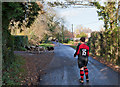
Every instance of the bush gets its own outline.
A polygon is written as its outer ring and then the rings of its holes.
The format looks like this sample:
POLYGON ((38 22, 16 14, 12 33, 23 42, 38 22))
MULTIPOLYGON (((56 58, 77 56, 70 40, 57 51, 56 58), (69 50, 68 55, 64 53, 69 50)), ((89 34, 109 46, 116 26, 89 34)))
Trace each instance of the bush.
POLYGON ((2 54, 3 58, 2 62, 4 67, 6 68, 9 67, 12 62, 13 60, 14 62, 14 37, 12 36, 11 35, 9 31, 4 29, 2 33, 2 54))
POLYGON ((3 68, 2 79, 2 84, 5 85, 12 85, 10 86, 17 85, 21 85, 21 81, 23 81, 25 74, 25 70, 26 69, 22 68, 22 65, 26 64, 25 63, 24 57, 23 59, 21 56, 17 55, 15 55, 15 61, 12 62, 10 66, 11 67, 8 67, 5 71, 3 68))
MULTIPOLYGON (((14 36, 14 50, 23 50, 23 47, 26 45, 28 45, 28 37, 26 36, 14 36)), ((24 50, 25 50, 25 49, 24 48, 24 50)))
POLYGON ((87 36, 84 32, 80 32, 82 33, 76 35, 76 38, 87 37, 87 36))
POLYGON ((74 41, 70 41, 72 40, 68 41, 69 44, 74 44, 74 41))
POLYGON ((64 40, 63 43, 67 43, 71 40, 68 38, 64 40))
POLYGON ((91 49, 92 54, 99 56, 103 56, 107 62, 108 61, 111 62, 115 64, 120 65, 120 62, 117 61, 119 61, 118 54, 119 51, 117 50, 119 46, 118 41, 118 36, 119 34, 120 35, 119 33, 118 35, 117 28, 113 30, 109 30, 102 32, 92 32, 91 34, 91 38, 89 38, 88 44, 90 47, 90 51, 91 49))
POLYGON ((23 47, 20 47, 15 50, 17 51, 27 51, 27 49, 23 47))

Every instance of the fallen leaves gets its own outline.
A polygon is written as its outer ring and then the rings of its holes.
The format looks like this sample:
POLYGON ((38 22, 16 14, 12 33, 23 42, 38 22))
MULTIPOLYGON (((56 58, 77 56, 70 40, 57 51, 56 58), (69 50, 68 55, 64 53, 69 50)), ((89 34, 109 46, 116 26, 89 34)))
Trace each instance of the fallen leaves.
POLYGON ((110 62, 105 61, 104 58, 101 57, 101 58, 94 56, 91 55, 93 59, 97 60, 98 61, 103 64, 104 64, 109 67, 113 69, 115 71, 120 73, 120 66, 114 64, 110 62))
POLYGON ((39 54, 29 55, 29 53, 21 53, 23 54, 19 53, 25 58, 26 62, 25 66, 22 68, 25 68, 27 72, 26 73, 25 79, 22 81, 21 80, 23 86, 24 85, 39 85, 40 83, 41 80, 42 82, 42 78, 39 77, 43 75, 47 73, 45 72, 44 71, 47 66, 51 61, 54 55, 53 53, 47 53, 39 54))

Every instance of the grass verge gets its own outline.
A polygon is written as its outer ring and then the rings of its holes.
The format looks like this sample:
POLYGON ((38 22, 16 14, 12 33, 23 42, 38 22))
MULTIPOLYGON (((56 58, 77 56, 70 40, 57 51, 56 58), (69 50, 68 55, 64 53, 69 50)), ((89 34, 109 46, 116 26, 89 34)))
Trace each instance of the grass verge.
POLYGON ((3 71, 2 82, 3 80, 2 85, 22 85, 22 82, 25 76, 25 70, 22 66, 26 63, 25 62, 24 58, 19 55, 15 55, 15 61, 13 62, 12 63, 9 68, 6 68, 8 69, 3 71))
POLYGON ((76 46, 71 45, 70 47, 74 48, 75 49, 78 47, 76 46))
POLYGON ((23 47, 18 47, 20 48, 14 48, 15 51, 27 51, 27 49, 23 47))
POLYGON ((53 45, 46 43, 48 44, 45 43, 43 44, 38 45, 46 48, 49 47, 53 47, 53 45))

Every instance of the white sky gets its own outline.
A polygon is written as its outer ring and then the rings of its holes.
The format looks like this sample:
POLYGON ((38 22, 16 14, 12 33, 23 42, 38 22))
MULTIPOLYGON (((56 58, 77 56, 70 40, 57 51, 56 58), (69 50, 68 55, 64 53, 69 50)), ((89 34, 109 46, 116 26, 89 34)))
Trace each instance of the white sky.
MULTIPOLYGON (((66 22, 65 25, 70 31, 72 28, 72 23, 74 26, 74 31, 76 29, 77 25, 82 25, 84 27, 89 28, 93 31, 99 31, 103 25, 103 21, 102 20, 98 20, 99 17, 98 16, 97 11, 96 13, 97 9, 93 7, 81 8, 75 8, 71 7, 67 8, 59 8, 55 7, 54 9, 59 17, 62 17, 65 21, 66 22)), ((51 1, 55 1, 57 0, 49 0, 51 1)), ((48 0, 46 0, 48 1, 50 1, 48 0)))
POLYGON ((72 28, 71 25, 73 24, 74 25, 74 29, 75 29, 77 25, 83 25, 81 26, 86 27, 92 29, 93 31, 97 31, 100 30, 101 26, 103 26, 103 21, 98 20, 98 16, 96 10, 96 8, 74 8, 70 7, 72 8, 65 8, 67 9, 63 8, 65 9, 61 8, 54 8, 58 15, 60 17, 64 18, 64 19, 66 23, 65 25, 69 28, 67 29, 71 29, 72 28))

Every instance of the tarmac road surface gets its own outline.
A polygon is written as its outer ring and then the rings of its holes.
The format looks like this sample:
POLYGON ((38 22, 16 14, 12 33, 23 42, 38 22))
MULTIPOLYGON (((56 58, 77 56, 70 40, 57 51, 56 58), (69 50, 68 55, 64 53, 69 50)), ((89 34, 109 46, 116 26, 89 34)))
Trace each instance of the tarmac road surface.
MULTIPOLYGON (((54 42, 54 43, 56 46, 55 45, 55 49, 54 53, 55 55, 52 61, 46 69, 45 72, 47 73, 45 74, 41 77, 40 84, 43 85, 82 85, 80 82, 79 81, 80 77, 80 73, 77 63, 77 56, 76 59, 73 57, 75 50, 72 48, 68 46, 60 44, 60 46, 59 47, 58 43, 54 42)), ((120 74, 114 71, 110 68, 89 57, 88 67, 89 73, 89 78, 90 82, 88 83, 86 83, 85 78, 85 74, 84 77, 84 83, 83 85, 117 85, 116 86, 120 85, 120 74)))

